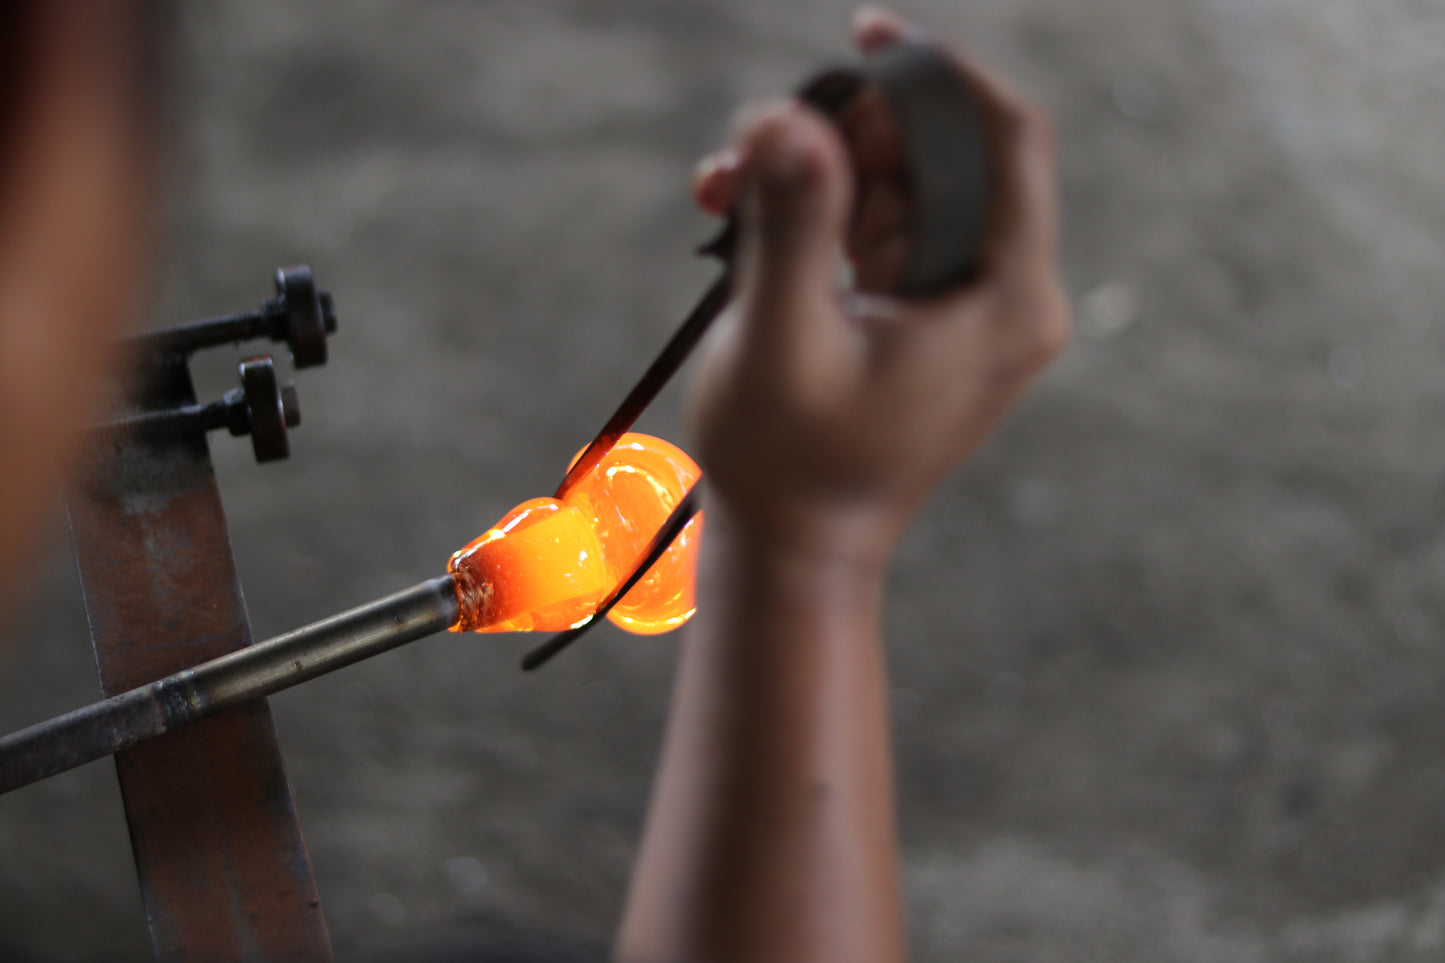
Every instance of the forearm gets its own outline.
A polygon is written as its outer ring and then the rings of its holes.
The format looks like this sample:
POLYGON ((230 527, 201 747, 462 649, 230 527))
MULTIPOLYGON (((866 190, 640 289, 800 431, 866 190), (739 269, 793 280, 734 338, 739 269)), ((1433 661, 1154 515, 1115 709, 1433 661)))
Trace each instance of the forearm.
POLYGON ((880 568, 824 555, 803 554, 742 536, 720 509, 710 508, 699 577, 697 614, 685 642, 660 770, 618 946, 618 957, 630 963, 865 961, 883 963, 903 958, 884 665, 879 626, 883 576, 880 568))
MULTIPOLYGON (((972 449, 1067 339, 1070 319, 1053 252, 1058 241, 1052 139, 1046 117, 978 67, 958 59, 954 65, 971 94, 990 152, 988 253, 969 282, 923 299, 837 297, 839 245, 849 250, 857 278, 877 277, 911 242, 910 177, 898 126, 884 97, 860 100, 839 131, 795 100, 753 114, 731 147, 702 166, 696 188, 704 207, 739 214, 734 306, 703 346, 693 391, 692 428, 711 493, 695 616, 684 648, 662 761, 618 946, 624 963, 808 963, 812 961, 886 963, 904 957, 880 618, 883 563, 895 538, 940 479, 972 449), (746 539, 723 508, 754 522, 746 539), (809 555, 784 546, 828 547, 809 555)), ((868 10, 855 19, 855 39, 870 53, 912 41, 919 31, 886 13, 868 10)))

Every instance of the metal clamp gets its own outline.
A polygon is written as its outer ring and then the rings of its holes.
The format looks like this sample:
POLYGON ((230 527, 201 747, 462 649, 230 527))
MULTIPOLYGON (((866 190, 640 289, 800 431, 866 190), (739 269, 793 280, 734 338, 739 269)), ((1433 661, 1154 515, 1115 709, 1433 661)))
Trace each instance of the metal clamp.
POLYGON ((324 365, 327 360, 327 337, 336 332, 338 324, 330 292, 317 289, 310 266, 298 265, 277 269, 275 276, 276 296, 265 300, 257 311, 191 322, 137 336, 130 341, 140 362, 171 363, 203 348, 264 338, 288 344, 295 368, 324 365))
POLYGON ((276 299, 284 313, 285 319, 284 339, 290 347, 293 363, 298 368, 324 365, 327 360, 327 335, 336 330, 336 321, 327 295, 324 304, 316 289, 311 270, 307 265, 279 268, 275 274, 276 299))
POLYGON ((192 404, 170 409, 146 411, 100 423, 92 430, 110 437, 154 441, 172 440, 187 435, 199 435, 225 427, 232 436, 250 435, 256 459, 261 463, 289 457, 288 429, 300 425, 299 397, 292 383, 279 383, 271 356, 260 356, 244 360, 239 366, 240 388, 228 390, 221 399, 205 404, 192 404))
POLYGON ((296 391, 291 384, 279 385, 271 357, 261 356, 244 360, 238 368, 242 387, 228 392, 224 399, 227 409, 230 433, 236 436, 249 433, 257 462, 263 463, 287 458, 290 454, 288 428, 300 425, 300 414, 296 391))

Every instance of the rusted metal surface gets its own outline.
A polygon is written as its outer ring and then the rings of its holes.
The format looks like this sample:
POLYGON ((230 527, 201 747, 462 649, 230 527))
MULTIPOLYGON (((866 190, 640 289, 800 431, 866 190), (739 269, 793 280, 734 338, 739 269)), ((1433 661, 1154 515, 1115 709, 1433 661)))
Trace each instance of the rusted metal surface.
POLYGON ((0 738, 0 794, 59 773, 199 721, 240 704, 266 696, 451 627, 458 621, 458 597, 453 577, 443 576, 271 639, 257 643, 0 738))
MULTIPOLYGON (((161 961, 330 960, 330 941, 267 704, 257 700, 117 754, 116 763, 154 950, 161 961)), ((70 501, 71 526, 103 693, 110 697, 250 644, 250 630, 205 437, 198 434, 163 440, 119 438, 98 445, 87 474, 70 501)), ((184 362, 157 369, 142 410, 195 404, 195 394, 184 362)))

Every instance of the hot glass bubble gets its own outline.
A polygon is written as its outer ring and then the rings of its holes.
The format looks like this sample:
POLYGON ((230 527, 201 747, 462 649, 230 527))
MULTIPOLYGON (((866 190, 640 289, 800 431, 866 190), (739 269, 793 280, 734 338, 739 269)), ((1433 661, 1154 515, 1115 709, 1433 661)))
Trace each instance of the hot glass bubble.
MULTIPOLYGON (((536 498, 518 505, 493 527, 453 555, 447 568, 455 577, 462 616, 455 631, 561 631, 589 620, 608 593, 626 577, 642 556, 654 534, 702 473, 684 452, 664 440, 638 433, 626 433, 590 476, 578 481, 564 499, 536 498)), ((691 521, 649 572, 609 613, 609 618, 623 629, 640 634, 660 634, 685 623, 694 610, 694 576, 702 519, 700 514, 691 521)))
POLYGON ((560 631, 586 620, 614 584, 591 521, 579 508, 548 498, 535 498, 517 506, 488 531, 453 555, 448 567, 456 579, 463 616, 456 629, 492 632, 529 631, 560 631))
MULTIPOLYGON (((576 505, 590 516, 604 555, 614 574, 614 586, 627 576, 641 558, 655 533, 702 474, 690 456, 667 441, 640 433, 626 433, 587 479, 581 479, 567 496, 567 503, 576 505)), ((702 514, 694 517, 643 579, 628 592, 609 613, 610 621, 636 634, 659 634, 680 626, 693 615, 696 554, 702 528, 702 514)))

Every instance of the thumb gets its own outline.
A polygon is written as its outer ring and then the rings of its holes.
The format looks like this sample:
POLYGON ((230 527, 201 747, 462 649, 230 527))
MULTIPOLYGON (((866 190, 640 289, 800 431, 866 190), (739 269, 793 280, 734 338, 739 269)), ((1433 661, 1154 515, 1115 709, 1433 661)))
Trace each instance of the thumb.
POLYGON ((833 304, 843 235, 851 207, 852 179, 841 138, 822 116, 794 101, 765 110, 746 125, 741 140, 747 190, 742 219, 739 286, 747 336, 755 345, 793 357, 812 354, 841 333, 833 304))

